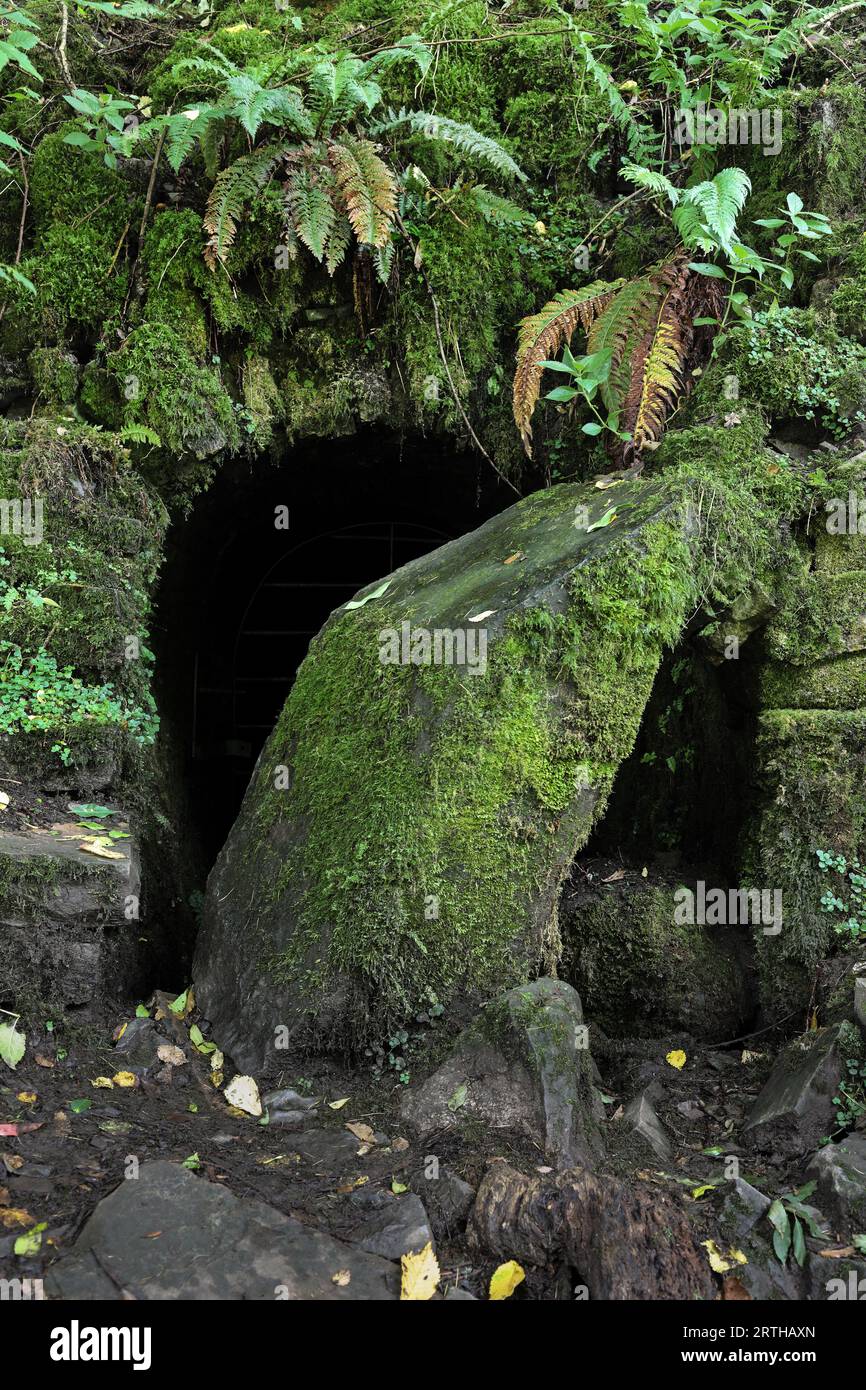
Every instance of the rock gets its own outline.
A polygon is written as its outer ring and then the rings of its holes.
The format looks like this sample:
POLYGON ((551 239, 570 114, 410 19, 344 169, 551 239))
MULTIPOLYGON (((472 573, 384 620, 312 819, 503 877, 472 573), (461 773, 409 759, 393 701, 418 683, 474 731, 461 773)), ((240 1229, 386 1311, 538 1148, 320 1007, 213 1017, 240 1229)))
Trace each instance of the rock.
POLYGON ((445 1291, 443 1296, 446 1301, 477 1301, 474 1295, 464 1288, 453 1286, 449 1286, 445 1291))
POLYGON ((423 1201, 436 1242, 446 1242, 462 1229, 466 1222, 475 1197, 475 1189, 446 1166, 441 1166, 436 1162, 425 1166, 413 1173, 412 1180, 413 1187, 423 1194, 423 1201))
POLYGON ((420 1198, 411 1192, 398 1196, 392 1196, 369 1216, 353 1234, 353 1241, 367 1252, 391 1260, 398 1260, 403 1254, 421 1251, 433 1238, 426 1212, 420 1198))
POLYGON ((211 1183, 170 1161, 143 1163, 138 1179, 125 1181, 98 1205, 72 1248, 46 1273, 46 1290, 50 1298, 68 1300, 118 1300, 127 1295, 142 1300, 371 1300, 393 1299, 399 1296, 399 1272, 388 1262, 299 1223, 262 1202, 239 1199, 219 1184, 211 1183), (347 1269, 351 1277, 347 1284, 335 1284, 333 1275, 347 1269))
POLYGON ((152 955, 139 922, 129 915, 131 905, 137 911, 140 889, 138 850, 134 839, 116 841, 118 860, 104 860, 78 848, 89 832, 65 840, 32 831, 0 832, 0 976, 10 995, 36 993, 48 1000, 75 1006, 89 1003, 95 994, 134 995, 142 987, 152 955))
POLYGON ((304 1110, 268 1110, 268 1122, 270 1126, 292 1129, 299 1129, 309 1120, 309 1112, 304 1110))
POLYGON ((719 1226, 726 1243, 735 1244, 744 1241, 770 1209, 771 1199, 743 1179, 737 1178, 726 1181, 713 1195, 714 1200, 721 1199, 722 1205, 719 1217, 719 1226))
POLYGON ((828 1134, 833 1127, 835 1114, 832 1100, 841 1076, 840 1031, 853 1026, 845 1023, 805 1034, 791 1042, 780 1054, 746 1121, 745 1134, 759 1149, 773 1152, 777 1157, 794 1157, 816 1147, 820 1139, 828 1134))
POLYGON ((829 1144, 819 1150, 812 1159, 807 1170, 807 1177, 818 1180, 814 1201, 823 1213, 837 1223, 836 1229, 847 1234, 866 1232, 866 1133, 854 1132, 835 1144, 829 1144))
POLYGON ((153 1019, 136 1017, 131 1020, 115 1045, 115 1052, 122 1056, 124 1068, 130 1070, 148 1069, 159 1062, 158 1049, 165 1044, 166 1038, 158 1029, 153 1019))
POLYGON ((492 1127, 524 1131, 540 1142, 551 1162, 564 1167, 595 1162, 604 1150, 598 1123, 604 1112, 592 1084, 590 1053, 584 1043, 585 1028, 579 996, 564 982, 543 978, 527 986, 518 986, 486 1008, 475 1025, 460 1035, 450 1056, 431 1077, 405 1094, 401 1107, 403 1115, 423 1136, 458 1125, 470 1116, 492 1127))
POLYGON ((649 477, 623 480, 616 493, 617 525, 595 525, 610 512, 610 499, 591 486, 562 485, 525 498, 472 533, 413 561, 338 609, 313 641, 248 789, 242 809, 209 880, 194 969, 197 996, 225 1050, 255 1075, 275 1073, 285 1060, 274 1039, 313 1049, 379 1044, 397 1018, 409 1019, 429 1007, 431 991, 457 1026, 471 1021, 482 1001, 549 970, 559 955, 556 907, 561 880, 606 799, 617 767, 630 751, 662 653, 694 606, 692 548, 703 544, 683 479, 649 477), (621 633, 609 620, 611 605, 630 615, 626 658, 621 633))
POLYGON ((360 1141, 354 1136, 344 1131, 328 1129, 311 1129, 293 1136, 292 1147, 310 1163, 319 1167, 344 1168, 356 1162, 360 1141))
POLYGON ((854 986, 854 1010, 856 1019, 862 1031, 866 1034, 866 976, 860 976, 855 979, 854 986))
POLYGON ((813 1252, 808 1256, 806 1270, 808 1284, 806 1296, 811 1300, 842 1301, 866 1301, 866 1260, 853 1258, 837 1259, 823 1258, 813 1252))
POLYGON ((673 1150, 668 1136, 657 1114, 651 1099, 652 1086, 636 1096, 624 1110, 623 1121, 631 1126, 637 1135, 644 1140, 663 1163, 670 1164, 673 1158, 673 1150))
POLYGON ((265 1108, 279 1110, 311 1110, 320 1104, 320 1098, 312 1098, 303 1096, 291 1088, 283 1089, 269 1092, 262 1096, 262 1103, 265 1108))

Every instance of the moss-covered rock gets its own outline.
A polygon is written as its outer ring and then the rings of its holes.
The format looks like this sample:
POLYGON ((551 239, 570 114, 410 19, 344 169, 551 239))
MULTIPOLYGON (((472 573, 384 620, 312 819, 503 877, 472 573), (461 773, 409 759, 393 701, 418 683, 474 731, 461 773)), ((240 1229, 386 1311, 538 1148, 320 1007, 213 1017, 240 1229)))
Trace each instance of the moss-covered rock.
POLYGON ((376 1040, 434 996, 460 1016, 493 990, 525 981, 557 962, 560 946, 555 904, 562 876, 606 799, 616 768, 631 748, 663 649, 677 634, 693 597, 700 537, 686 487, 649 482, 622 486, 614 510, 593 491, 562 487, 526 498, 472 534, 410 564, 333 615, 313 645, 259 764, 236 826, 211 878, 196 971, 200 999, 228 1049, 273 1066, 275 1030, 284 1024, 295 1043, 315 1046, 376 1040), (475 670, 463 664, 423 664, 422 642, 437 631, 485 645, 475 670))

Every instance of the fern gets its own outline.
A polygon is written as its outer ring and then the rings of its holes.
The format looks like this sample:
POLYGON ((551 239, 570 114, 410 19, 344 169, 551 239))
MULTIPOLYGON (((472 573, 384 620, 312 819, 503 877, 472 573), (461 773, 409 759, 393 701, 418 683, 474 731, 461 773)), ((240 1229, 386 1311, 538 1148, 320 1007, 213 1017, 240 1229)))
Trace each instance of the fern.
POLYGON ((597 281, 579 290, 567 290, 560 293, 536 314, 523 319, 519 329, 517 365, 513 389, 513 413, 527 453, 531 455, 531 419, 539 394, 545 360, 551 359, 564 343, 569 343, 574 332, 579 327, 586 331, 610 302, 622 281, 611 284, 597 281))
POLYGON ((493 139, 483 135, 470 126, 436 114, 401 109, 398 113, 390 109, 387 117, 371 127, 371 133, 377 135, 389 132, 405 125, 415 132, 430 140, 451 143, 464 155, 485 162, 502 174, 526 182, 526 176, 507 152, 493 139))
POLYGON ((685 189, 673 214, 673 219, 686 245, 698 245, 704 250, 721 249, 730 253, 738 216, 751 189, 750 180, 744 171, 737 167, 723 169, 710 181, 706 181, 685 189))
POLYGON ((345 205, 347 215, 359 242, 378 247, 384 246, 389 239, 397 206, 397 185, 393 174, 379 157, 372 143, 366 140, 345 138, 341 143, 330 144, 328 153, 345 205))
POLYGON ((285 201, 295 231, 299 239, 310 251, 317 260, 322 260, 336 223, 337 215, 331 193, 324 184, 318 172, 308 165, 303 165, 294 175, 286 188, 285 201))
POLYGON ((209 237, 205 250, 205 260, 212 269, 224 259, 235 238, 238 220, 247 204, 261 192, 286 150, 285 146, 263 148, 241 157, 219 174, 209 197, 204 218, 204 227, 209 237))
POLYGON ((676 206, 679 200, 680 192, 664 174, 634 164, 625 160, 620 167, 620 176, 638 187, 645 188, 657 194, 668 197, 672 205, 676 206))

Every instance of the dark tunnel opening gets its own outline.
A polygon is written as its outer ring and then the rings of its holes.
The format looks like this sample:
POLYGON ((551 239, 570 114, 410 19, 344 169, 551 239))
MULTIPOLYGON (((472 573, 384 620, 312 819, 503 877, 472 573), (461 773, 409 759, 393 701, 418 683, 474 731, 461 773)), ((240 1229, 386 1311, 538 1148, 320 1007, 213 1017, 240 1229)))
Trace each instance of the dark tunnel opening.
POLYGON ((185 516, 170 527, 154 615, 153 642, 157 660, 157 693, 164 743, 180 781, 190 853, 203 875, 214 861, 237 814, 259 752, 275 722, 311 640, 331 612, 363 586, 475 527, 514 501, 473 459, 431 440, 370 431, 347 439, 304 443, 273 464, 231 462, 185 516))

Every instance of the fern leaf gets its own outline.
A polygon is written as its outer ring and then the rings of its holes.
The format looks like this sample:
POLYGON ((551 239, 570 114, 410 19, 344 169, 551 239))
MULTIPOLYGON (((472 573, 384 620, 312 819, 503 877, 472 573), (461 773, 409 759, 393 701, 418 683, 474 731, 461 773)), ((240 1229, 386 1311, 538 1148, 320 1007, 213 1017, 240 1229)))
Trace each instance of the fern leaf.
POLYGON ((214 270, 218 261, 223 261, 235 238, 238 220, 247 204, 258 195, 270 177, 276 165, 285 153, 285 146, 264 147, 241 157, 219 174, 209 196, 203 222, 208 238, 205 250, 205 261, 214 270))
POLYGON ((336 270, 343 261, 351 243, 352 233, 352 227, 346 215, 341 215, 336 218, 327 240, 325 251, 325 263, 328 274, 332 277, 336 270))
POLYGON ((664 174, 634 164, 625 160, 620 167, 620 176, 638 187, 646 188, 655 193, 667 196, 674 207, 678 203, 680 195, 679 191, 664 174))
POLYGON ((285 199, 294 229, 299 239, 310 251, 317 260, 322 261, 338 216, 330 191, 310 165, 302 165, 293 175, 287 185, 285 199))
POLYGON ((416 32, 399 39, 395 45, 376 54, 365 62, 364 73, 384 71, 401 61, 413 61, 425 77, 432 62, 433 56, 431 49, 416 32))
POLYGON ((371 133, 375 135, 392 131, 401 126, 407 126, 414 132, 430 140, 451 143, 464 155, 487 163, 500 173, 526 182, 526 176, 516 163, 496 141, 476 131, 472 126, 435 114, 416 111, 407 111, 401 108, 399 112, 389 111, 387 118, 371 127, 371 133))
POLYGON ((393 173, 377 154, 374 144, 366 140, 345 137, 340 143, 334 142, 328 146, 328 156, 344 201, 347 215, 359 243, 382 248, 390 239, 398 197, 398 187, 393 173))
POLYGON ((513 412, 526 452, 531 455, 531 419, 539 394, 544 369, 543 362, 552 358, 563 344, 569 342, 578 326, 586 332, 611 301, 622 281, 610 284, 598 280, 579 290, 567 290, 560 293, 536 314, 523 319, 519 328, 517 366, 513 389, 513 412))
POLYGON ((745 172, 737 166, 721 170, 711 181, 705 181, 686 189, 682 194, 679 207, 674 210, 673 219, 685 243, 702 245, 702 249, 709 249, 704 243, 707 233, 724 250, 728 250, 736 230, 737 218, 751 189, 751 183, 745 172))

